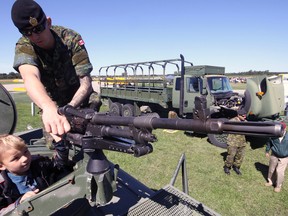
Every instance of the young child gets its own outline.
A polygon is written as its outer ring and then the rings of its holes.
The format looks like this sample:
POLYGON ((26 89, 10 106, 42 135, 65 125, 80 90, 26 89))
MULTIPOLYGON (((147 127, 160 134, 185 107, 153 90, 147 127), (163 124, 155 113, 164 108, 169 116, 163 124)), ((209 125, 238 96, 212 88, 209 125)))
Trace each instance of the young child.
POLYGON ((32 156, 25 142, 19 137, 7 134, 5 135, 0 135, 0 172, 1 170, 0 179, 0 215, 2 215, 9 212, 15 208, 26 199, 34 195, 40 191, 46 188, 73 170, 73 165, 68 163, 68 159, 69 149, 62 140, 54 144, 56 152, 55 156, 52 159, 38 155, 32 156))

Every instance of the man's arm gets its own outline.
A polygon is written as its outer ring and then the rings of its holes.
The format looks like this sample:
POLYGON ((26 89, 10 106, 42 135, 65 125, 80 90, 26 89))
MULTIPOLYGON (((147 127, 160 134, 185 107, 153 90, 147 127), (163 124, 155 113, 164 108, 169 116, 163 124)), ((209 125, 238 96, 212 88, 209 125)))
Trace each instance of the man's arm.
POLYGON ((40 73, 37 67, 30 65, 22 65, 19 67, 19 71, 24 81, 25 87, 29 96, 33 102, 43 110, 42 118, 44 125, 46 131, 50 133, 61 135, 69 131, 70 129, 70 124, 64 116, 60 116, 57 111, 57 107, 55 103, 51 99, 47 93, 40 79, 40 73))
POLYGON ((78 90, 77 90, 70 103, 69 104, 74 107, 76 108, 76 107, 80 106, 83 101, 91 94, 93 90, 92 85, 92 81, 91 77, 87 75, 87 76, 82 77, 78 78, 80 79, 80 86, 78 90))

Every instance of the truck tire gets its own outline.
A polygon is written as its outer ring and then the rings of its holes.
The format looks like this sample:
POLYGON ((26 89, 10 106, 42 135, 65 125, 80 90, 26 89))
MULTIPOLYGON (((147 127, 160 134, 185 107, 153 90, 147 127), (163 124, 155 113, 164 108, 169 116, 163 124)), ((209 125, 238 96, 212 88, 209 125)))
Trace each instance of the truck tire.
POLYGON ((115 116, 121 116, 122 114, 122 105, 118 102, 115 102, 111 103, 111 104, 109 108, 109 111, 110 115, 115 116))
POLYGON ((208 134, 208 138, 210 143, 218 147, 223 148, 227 148, 227 134, 208 134))
POLYGON ((122 111, 122 116, 127 117, 131 117, 135 116, 134 107, 132 104, 125 104, 124 106, 123 104, 122 111))

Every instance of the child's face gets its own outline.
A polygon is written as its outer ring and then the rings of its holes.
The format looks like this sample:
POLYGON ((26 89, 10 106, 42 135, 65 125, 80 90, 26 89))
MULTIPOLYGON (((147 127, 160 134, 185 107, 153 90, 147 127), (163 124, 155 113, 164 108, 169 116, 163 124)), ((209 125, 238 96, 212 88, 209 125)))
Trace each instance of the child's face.
POLYGON ((16 175, 22 175, 27 171, 29 170, 31 162, 31 155, 27 147, 25 147, 21 150, 13 149, 14 148, 9 149, 2 155, 3 157, 2 162, 0 166, 0 169, 3 170, 7 169, 10 172, 16 175))

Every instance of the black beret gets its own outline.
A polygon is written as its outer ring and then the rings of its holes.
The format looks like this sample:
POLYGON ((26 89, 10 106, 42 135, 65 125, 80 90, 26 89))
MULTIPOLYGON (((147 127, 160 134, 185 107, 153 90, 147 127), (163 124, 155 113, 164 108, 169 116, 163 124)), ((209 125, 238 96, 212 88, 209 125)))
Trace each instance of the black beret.
POLYGON ((11 13, 11 17, 14 24, 19 30, 27 28, 36 26, 45 22, 46 20, 46 16, 39 4, 32 0, 16 0, 12 7, 11 13))

